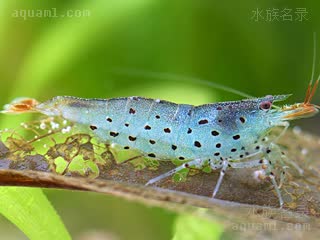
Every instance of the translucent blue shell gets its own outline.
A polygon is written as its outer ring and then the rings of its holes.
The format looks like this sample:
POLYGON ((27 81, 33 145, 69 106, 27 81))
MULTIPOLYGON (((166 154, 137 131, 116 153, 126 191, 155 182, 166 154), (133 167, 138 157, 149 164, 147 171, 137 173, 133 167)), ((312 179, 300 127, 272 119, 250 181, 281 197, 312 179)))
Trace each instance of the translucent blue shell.
POLYGON ((176 104, 171 102, 138 97, 107 99, 84 99, 72 97, 57 97, 38 106, 38 110, 48 115, 60 115, 64 118, 82 125, 97 136, 100 140, 121 145, 126 149, 138 149, 147 156, 162 159, 211 159, 215 160, 228 159, 238 159, 257 151, 257 141, 267 134, 276 124, 273 118, 273 109, 263 109, 262 104, 286 99, 287 95, 280 95, 239 101, 225 102, 195 106, 184 104, 176 104))

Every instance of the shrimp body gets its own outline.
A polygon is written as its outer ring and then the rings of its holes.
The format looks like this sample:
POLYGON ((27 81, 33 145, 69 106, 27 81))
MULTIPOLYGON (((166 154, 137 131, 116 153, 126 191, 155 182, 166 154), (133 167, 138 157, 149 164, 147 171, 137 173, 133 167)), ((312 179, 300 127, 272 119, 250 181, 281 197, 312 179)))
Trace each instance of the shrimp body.
POLYGON ((277 163, 281 162, 282 155, 269 155, 274 150, 279 153, 279 147, 273 142, 266 142, 265 137, 274 127, 283 126, 286 130, 289 125, 288 121, 299 118, 310 117, 317 113, 320 107, 310 103, 319 82, 318 79, 314 86, 309 85, 305 102, 281 107, 273 107, 273 103, 286 99, 289 95, 279 95, 235 101, 215 103, 196 106, 185 104, 177 104, 167 101, 136 97, 105 99, 87 99, 64 96, 59 96, 42 103, 32 99, 20 99, 6 106, 4 112, 11 113, 38 112, 51 116, 59 116, 83 127, 86 131, 90 131, 103 142, 120 145, 125 149, 135 149, 140 151, 144 156, 159 159, 178 159, 188 161, 180 166, 149 181, 147 185, 157 182, 171 175, 184 168, 193 167, 200 168, 207 164, 213 169, 221 169, 219 178, 212 195, 214 197, 218 191, 227 168, 243 168, 262 167, 262 171, 271 179, 279 199, 280 207, 284 203, 273 172, 277 163))
POLYGON ((165 101, 136 97, 109 99, 84 99, 72 97, 56 97, 37 106, 38 111, 48 115, 58 115, 72 122, 83 125, 89 131, 93 132, 101 141, 118 144, 127 149, 137 149, 147 156, 159 159, 171 159, 192 160, 197 158, 206 159, 211 159, 216 162, 225 159, 238 159, 258 151, 259 147, 258 141, 270 131, 273 127, 281 125, 281 121, 275 120, 273 110, 270 110, 272 102, 281 100, 287 97, 285 94, 280 96, 269 96, 261 98, 239 101, 218 103, 195 106, 184 104, 177 104, 165 101))

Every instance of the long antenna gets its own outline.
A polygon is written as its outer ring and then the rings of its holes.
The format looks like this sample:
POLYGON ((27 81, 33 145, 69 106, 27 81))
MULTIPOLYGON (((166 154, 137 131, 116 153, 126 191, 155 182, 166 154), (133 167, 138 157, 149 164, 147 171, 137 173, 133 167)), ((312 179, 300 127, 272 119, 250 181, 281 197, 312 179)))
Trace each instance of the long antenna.
POLYGON ((135 76, 147 78, 152 78, 162 80, 172 80, 182 82, 186 82, 198 83, 203 85, 208 86, 231 93, 244 97, 249 98, 254 98, 254 96, 252 96, 241 91, 234 89, 230 87, 198 78, 193 77, 189 77, 170 73, 158 72, 147 71, 135 69, 126 69, 118 68, 114 69, 113 67, 112 73, 123 75, 135 76))
MULTIPOLYGON (((309 103, 310 101, 310 97, 312 89, 312 86, 314 78, 315 67, 316 57, 316 32, 313 32, 313 56, 312 71, 311 78, 306 92, 306 96, 304 102, 305 103, 309 103)), ((320 74, 318 78, 319 80, 320 76, 320 74)))
MULTIPOLYGON (((312 85, 314 77, 315 66, 316 58, 316 32, 313 32, 313 60, 312 69, 312 73, 310 81, 310 85, 312 85)), ((320 78, 320 75, 319 76, 320 78)))

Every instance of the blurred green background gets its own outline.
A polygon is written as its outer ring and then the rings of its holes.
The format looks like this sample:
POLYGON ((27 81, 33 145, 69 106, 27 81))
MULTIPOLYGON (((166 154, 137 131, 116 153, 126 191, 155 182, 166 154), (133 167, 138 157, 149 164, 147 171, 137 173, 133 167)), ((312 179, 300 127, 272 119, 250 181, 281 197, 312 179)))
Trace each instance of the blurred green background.
MULTIPOLYGON (((149 72, 168 72, 184 76, 195 77, 226 85, 254 96, 293 93, 290 102, 302 101, 311 75, 313 44, 313 32, 318 33, 317 49, 320 56, 320 5, 318 1, 267 0, 263 1, 163 0, 49 1, 11 1, 0 0, 0 106, 19 96, 30 96, 42 101, 58 95, 68 95, 91 98, 96 97, 107 98, 136 95, 164 99, 182 103, 198 104, 218 101, 242 99, 242 97, 216 90, 204 85, 181 80, 165 79, 138 76, 130 73, 130 69, 149 72), (51 10, 51 17, 44 17, 44 10, 51 10), (288 12, 285 20, 284 11, 288 12)), ((89 231, 108 232, 117 239, 170 239, 173 234, 173 224, 176 214, 155 208, 147 208, 141 205, 98 194, 46 190, 47 195, 61 216, 72 236, 78 237, 89 231)), ((13 239, 23 238, 23 234, 1 216, 0 221, 0 229, 2 236, 13 239)), ((294 122, 309 131, 320 133, 319 116, 311 118, 294 122)), ((26 116, 0 116, 0 127, 13 127, 26 120, 26 116)), ((313 102, 320 104, 320 94, 317 94, 313 102)), ((320 64, 317 60, 316 69, 317 77, 320 71, 320 64)))

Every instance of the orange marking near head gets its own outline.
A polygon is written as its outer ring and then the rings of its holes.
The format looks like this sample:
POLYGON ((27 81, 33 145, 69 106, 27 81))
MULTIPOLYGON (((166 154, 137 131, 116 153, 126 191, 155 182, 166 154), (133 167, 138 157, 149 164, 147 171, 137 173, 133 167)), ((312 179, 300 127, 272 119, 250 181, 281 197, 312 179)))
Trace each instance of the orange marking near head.
POLYGON ((320 108, 320 106, 312 104, 311 105, 311 101, 314 95, 319 84, 319 78, 312 87, 311 82, 308 86, 305 99, 303 103, 294 104, 290 106, 283 108, 284 111, 295 111, 288 114, 283 117, 284 120, 290 120, 295 119, 308 117, 312 116, 318 112, 320 108))
POLYGON ((305 105, 309 105, 310 104, 313 97, 315 93, 319 83, 319 78, 314 85, 312 88, 311 82, 309 85, 307 90, 306 95, 304 102, 305 105))
MULTIPOLYGON (((317 111, 317 109, 315 109, 314 105, 310 105, 312 104, 308 105, 305 105, 301 106, 302 109, 294 113, 289 114, 284 117, 284 118, 289 120, 290 119, 296 119, 303 116, 305 117, 314 115, 317 111)), ((292 109, 297 109, 298 107, 294 108, 292 109)))
POLYGON ((1 112, 8 113, 22 113, 26 112, 33 111, 35 106, 39 104, 35 99, 29 98, 25 98, 21 99, 15 100, 13 102, 5 106, 5 110, 1 112))

